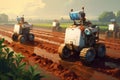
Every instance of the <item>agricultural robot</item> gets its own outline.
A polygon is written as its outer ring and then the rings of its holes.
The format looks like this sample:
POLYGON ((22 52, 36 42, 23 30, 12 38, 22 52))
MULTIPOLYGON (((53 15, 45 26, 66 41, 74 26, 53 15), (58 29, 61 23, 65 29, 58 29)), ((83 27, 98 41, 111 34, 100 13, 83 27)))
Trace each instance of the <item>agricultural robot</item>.
POLYGON ((55 32, 61 32, 62 31, 62 27, 61 29, 59 21, 55 19, 52 23, 52 27, 53 25, 52 30, 53 32, 57 31, 55 32))
POLYGON ((115 19, 111 19, 111 22, 108 26, 108 30, 106 32, 106 38, 112 37, 115 38, 120 38, 120 28, 118 24, 117 24, 115 19))
POLYGON ((81 60, 81 61, 85 62, 90 63, 94 61, 95 57, 99 57, 102 58, 104 57, 106 52, 106 48, 104 44, 100 43, 99 42, 99 27, 95 25, 91 25, 93 24, 89 21, 86 21, 85 15, 84 11, 84 8, 82 8, 83 10, 81 11, 73 11, 73 10, 72 8, 70 14, 69 12, 70 19, 74 21, 74 24, 67 28, 66 27, 65 36, 64 43, 59 46, 58 51, 60 58, 65 60, 71 58, 69 57, 74 57, 76 56, 80 58, 81 60))
POLYGON ((30 33, 30 31, 32 28, 32 24, 28 24, 30 23, 24 21, 24 17, 23 17, 18 18, 17 16, 17 19, 18 23, 14 25, 14 32, 12 36, 12 40, 15 41, 19 41, 21 43, 26 43, 28 41, 32 41, 30 42, 34 41, 34 34, 30 33))

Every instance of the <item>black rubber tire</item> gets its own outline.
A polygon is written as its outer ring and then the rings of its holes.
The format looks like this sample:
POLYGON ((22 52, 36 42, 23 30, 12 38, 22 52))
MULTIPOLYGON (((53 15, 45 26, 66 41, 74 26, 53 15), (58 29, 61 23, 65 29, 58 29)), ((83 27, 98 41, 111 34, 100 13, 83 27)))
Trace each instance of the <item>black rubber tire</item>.
POLYGON ((65 45, 61 45, 58 50, 59 50, 59 55, 61 59, 67 59, 71 56, 70 52, 71 53, 70 49, 68 49, 65 45))
POLYGON ((80 53, 80 57, 83 62, 86 63, 90 64, 90 63, 94 61, 96 54, 94 49, 92 48, 83 48, 80 53))
POLYGON ((12 40, 15 41, 17 41, 18 40, 18 36, 15 32, 12 36, 12 40))
POLYGON ((98 45, 97 43, 96 51, 97 57, 101 58, 105 57, 106 53, 106 48, 104 44, 100 43, 98 45))
POLYGON ((22 44, 26 42, 26 37, 22 35, 20 35, 19 38, 20 43, 22 43, 22 44))
POLYGON ((86 60, 87 62, 91 62, 94 61, 95 57, 95 53, 94 49, 91 49, 87 51, 86 56, 86 60))
POLYGON ((32 34, 30 33, 28 37, 29 39, 29 41, 33 42, 34 40, 34 34, 32 34))

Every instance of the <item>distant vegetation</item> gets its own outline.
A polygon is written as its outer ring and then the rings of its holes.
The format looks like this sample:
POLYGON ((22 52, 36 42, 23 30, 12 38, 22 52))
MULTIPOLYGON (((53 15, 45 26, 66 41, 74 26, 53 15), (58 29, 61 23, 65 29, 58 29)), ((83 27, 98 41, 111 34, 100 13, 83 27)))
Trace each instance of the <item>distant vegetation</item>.
MULTIPOLYGON (((97 25, 100 26, 101 29, 103 30, 107 30, 107 26, 110 22, 110 19, 114 19, 113 18, 117 20, 117 21, 120 26, 120 9, 119 12, 118 10, 116 14, 112 11, 106 11, 102 13, 100 13, 102 14, 98 16, 98 20, 90 20, 92 23, 97 25)), ((53 20, 51 19, 52 20, 38 19, 34 20, 32 19, 26 20, 26 19, 24 20, 31 23, 35 26, 40 27, 44 27, 51 28, 52 26, 52 24, 53 20)), ((8 15, 4 14, 0 14, 0 23, 14 24, 17 22, 15 20, 17 19, 12 20, 8 20, 8 15)), ((64 28, 69 27, 72 23, 73 25, 73 21, 69 19, 63 19, 63 18, 59 20, 60 24, 61 27, 64 28)))
POLYGON ((120 11, 116 12, 118 13, 116 15, 115 13, 111 11, 112 12, 106 12, 108 11, 104 12, 99 16, 98 20, 101 22, 106 23, 106 22, 110 22, 110 19, 116 19, 117 22, 120 22, 120 11))
MULTIPOLYGON (((34 26, 41 27, 52 27, 52 22, 50 23, 34 23, 34 26)), ((63 28, 65 28, 73 24, 74 23, 66 23, 68 22, 64 23, 62 23, 64 22, 60 23, 60 26, 63 28)))
POLYGON ((4 14, 0 14, 0 23, 7 23, 8 21, 8 15, 7 15, 3 13, 4 14))
MULTIPOLYGON (((104 32, 105 31, 106 31, 108 27, 107 24, 107 23, 102 24, 101 22, 93 21, 93 24, 95 24, 99 26, 100 27, 100 31, 104 32)), ((52 23, 35 23, 34 26, 41 27, 52 28, 52 23)), ((63 28, 66 28, 73 24, 72 22, 68 23, 67 22, 65 23, 61 23, 61 25, 59 25, 63 28)))

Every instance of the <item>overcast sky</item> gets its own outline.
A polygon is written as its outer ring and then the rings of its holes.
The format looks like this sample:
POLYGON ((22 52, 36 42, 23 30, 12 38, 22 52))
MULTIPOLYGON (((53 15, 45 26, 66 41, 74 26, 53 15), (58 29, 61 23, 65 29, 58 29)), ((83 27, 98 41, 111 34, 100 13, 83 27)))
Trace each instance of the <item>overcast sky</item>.
POLYGON ((120 0, 0 0, 1 4, 0 2, 0 13, 4 13, 8 15, 9 15, 10 20, 11 19, 15 19, 17 17, 15 16, 20 16, 24 14, 26 18, 41 19, 60 19, 61 17, 65 18, 69 18, 68 13, 69 13, 71 8, 73 8, 75 10, 81 10, 82 5, 83 6, 85 7, 86 17, 89 19, 97 19, 97 18, 102 12, 107 11, 112 11, 116 12, 116 11, 120 10, 120 0))

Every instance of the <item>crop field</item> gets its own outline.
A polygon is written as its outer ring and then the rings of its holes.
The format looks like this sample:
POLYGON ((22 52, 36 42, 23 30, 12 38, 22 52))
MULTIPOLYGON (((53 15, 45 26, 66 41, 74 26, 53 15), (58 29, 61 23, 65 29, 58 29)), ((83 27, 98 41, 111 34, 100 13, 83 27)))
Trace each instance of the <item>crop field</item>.
MULTIPOLYGON (((34 26, 41 27, 52 27, 52 23, 37 23, 39 24, 35 23, 37 24, 33 24, 34 26)), ((73 24, 71 23, 62 23, 59 25, 63 28, 65 28, 73 24)))
POLYGON ((1 0, 0 11, 0 80, 120 80, 120 0, 1 0))
MULTIPOLYGON (((52 27, 52 23, 37 23, 33 24, 34 26, 41 27, 52 27)), ((62 23, 59 25, 63 28, 69 27, 69 26, 73 24, 74 23, 62 23)), ((107 29, 107 26, 103 26, 99 25, 101 26, 97 25, 101 28, 99 29, 107 29)))
MULTIPOLYGON (((34 26, 47 28, 52 28, 52 23, 37 23, 33 24, 34 26)), ((61 23, 60 26, 64 29, 72 25, 74 23, 61 23)), ((108 27, 107 25, 105 26, 98 25, 100 29, 100 32, 104 32, 107 31, 108 27)))
MULTIPOLYGON (((52 30, 50 29, 40 28, 42 27, 51 26, 51 24, 46 24, 47 23, 43 24, 33 24, 37 26, 37 25, 40 26, 39 28, 34 26, 32 31, 31 31, 35 36, 35 41, 32 43, 20 44, 19 42, 15 42, 11 39, 13 32, 13 26, 3 25, 0 26, 0 38, 5 38, 5 44, 6 44, 10 47, 16 52, 22 53, 25 57, 25 61, 29 63, 36 64, 38 64, 38 67, 43 69, 44 71, 49 73, 53 75, 53 78, 49 77, 46 79, 44 80, 111 80, 109 79, 116 80, 120 80, 120 67, 119 69, 120 63, 120 40, 116 39, 106 39, 103 34, 103 36, 100 36, 100 42, 104 43, 106 46, 107 50, 106 57, 102 59, 96 59, 93 64, 92 64, 89 66, 84 65, 79 59, 74 59, 74 61, 67 61, 61 60, 57 51, 58 51, 58 46, 59 48, 60 44, 64 43, 64 41, 65 33, 61 32, 52 32, 52 30)), ((64 27, 71 25, 72 24, 66 23, 64 23, 60 25, 64 27)), ((106 26, 101 26, 101 29, 105 29, 108 27, 106 26)))

